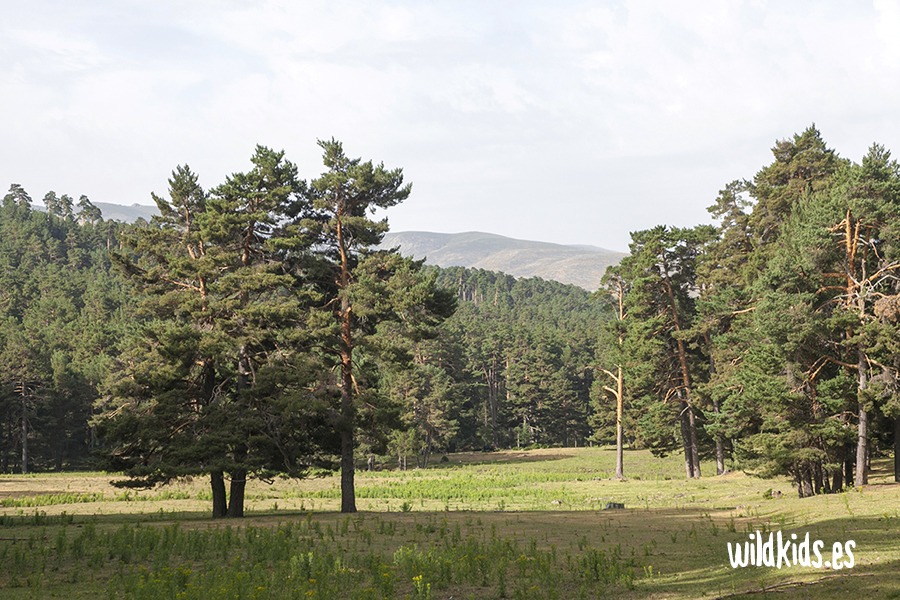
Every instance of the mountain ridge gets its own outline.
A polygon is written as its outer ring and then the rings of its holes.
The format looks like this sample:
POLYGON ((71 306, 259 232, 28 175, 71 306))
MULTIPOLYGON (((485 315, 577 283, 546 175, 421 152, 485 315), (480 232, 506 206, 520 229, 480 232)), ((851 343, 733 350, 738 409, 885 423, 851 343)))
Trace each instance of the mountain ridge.
POLYGON ((401 253, 440 267, 460 266, 502 272, 517 277, 538 277, 578 286, 590 291, 596 290, 607 267, 617 263, 627 254, 599 247, 584 245, 570 245, 524 240, 483 232, 442 233, 418 231, 404 231, 386 233, 381 248, 397 247, 401 253))
MULTIPOLYGON (((440 267, 460 266, 501 272, 518 278, 536 277, 579 286, 589 291, 596 290, 607 267, 620 261, 627 254, 591 245, 567 245, 549 242, 517 239, 496 234, 476 231, 445 233, 421 231, 401 231, 386 233, 381 248, 398 247, 401 253, 440 267)), ((129 222, 142 218, 149 221, 158 211, 156 207, 136 204, 128 206, 102 202, 95 202, 105 219, 129 222)), ((44 211, 44 207, 36 204, 34 208, 44 211)))

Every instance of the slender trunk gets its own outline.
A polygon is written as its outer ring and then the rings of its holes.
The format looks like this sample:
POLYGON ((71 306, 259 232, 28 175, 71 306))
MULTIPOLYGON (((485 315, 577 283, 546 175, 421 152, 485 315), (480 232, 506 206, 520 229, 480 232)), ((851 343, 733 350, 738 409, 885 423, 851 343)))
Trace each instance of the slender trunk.
MULTIPOLYGON (((355 500, 354 432, 355 426, 355 413, 352 394, 352 387, 353 383, 351 346, 345 342, 341 358, 341 426, 340 430, 341 450, 341 513, 352 513, 357 511, 355 500)), ((350 337, 349 314, 349 305, 348 307, 347 317, 342 324, 342 338, 349 341, 350 337)), ((343 302, 350 305, 346 298, 343 302)))
POLYGON ((687 404, 682 400, 680 403, 681 412, 679 420, 684 452, 686 476, 689 479, 694 477, 694 465, 692 457, 690 430, 687 415, 689 408, 687 404))
POLYGON ((894 418, 894 476, 895 482, 900 482, 900 413, 894 418))
POLYGON ((687 407, 688 424, 690 439, 691 453, 692 469, 694 478, 701 478, 699 451, 699 445, 697 435, 695 417, 692 406, 688 402, 687 407))
MULTIPOLYGON (((244 514, 244 501, 247 471, 243 466, 247 457, 248 449, 243 443, 238 443, 233 450, 233 461, 236 467, 228 471, 231 479, 228 501, 227 518, 242 518, 244 514)), ((252 370, 246 344, 239 349, 238 360, 237 392, 240 398, 246 405, 249 401, 249 395, 252 382, 252 370)), ((244 260, 245 265, 249 259, 249 255, 245 254, 244 260)), ((247 299, 243 296, 242 303, 246 303, 247 299)), ((245 249, 245 253, 249 251, 245 249)))
POLYGON ((4 426, 3 428, 4 438, 4 442, 0 451, 0 473, 7 473, 9 466, 8 448, 14 445, 9 443, 13 436, 8 435, 8 428, 4 426))
POLYGON ((28 423, 27 414, 26 385, 23 381, 21 385, 21 447, 22 451, 21 460, 21 471, 24 475, 28 473, 29 454, 28 451, 28 423))
MULTIPOLYGON (((680 337, 676 339, 676 344, 684 394, 683 401, 684 405, 682 415, 687 415, 688 439, 688 454, 685 458, 691 462, 688 478, 697 478, 701 477, 700 470, 699 448, 696 431, 695 416, 693 412, 691 393, 691 383, 687 361, 687 356, 684 342, 680 337)), ((668 273, 667 265, 663 264, 663 271, 666 290, 669 301, 675 332, 680 333, 682 329, 672 286, 668 273)))
POLYGON ((229 500, 227 514, 228 518, 242 518, 244 515, 244 502, 246 482, 246 471, 243 469, 237 469, 230 472, 231 478, 229 500))
POLYGON ((491 442, 493 450, 499 448, 499 433, 498 428, 499 406, 499 380, 497 360, 496 355, 492 355, 490 365, 485 368, 485 377, 488 389, 488 403, 487 410, 491 435, 491 442))
POLYGON ((813 471, 814 491, 815 494, 819 494, 823 493, 825 487, 822 473, 821 464, 817 462, 812 470, 813 471))
POLYGON ((622 368, 620 365, 617 370, 616 411, 616 470, 615 475, 616 479, 624 479, 624 470, 623 465, 624 453, 623 404, 623 373, 622 368))
MULTIPOLYGON (((715 438, 716 468, 716 475, 722 475, 728 472, 728 470, 725 464, 725 445, 724 438, 721 433, 716 433, 715 438)), ((713 406, 714 412, 718 415, 720 412, 718 402, 714 401, 713 406)))
MULTIPOLYGON (((724 438, 720 431, 715 434, 716 475, 724 475, 727 471, 725 464, 725 443, 724 438)), ((716 367, 714 358, 712 352, 712 343, 708 331, 705 335, 705 340, 709 356, 709 371, 711 378, 716 372, 716 367)), ((717 400, 713 398, 712 403, 714 412, 717 416, 720 415, 720 407, 717 400)))
POLYGON ((844 486, 843 471, 840 467, 834 470, 832 481, 831 488, 832 493, 837 493, 842 491, 844 486))
POLYGON ((864 395, 867 385, 867 364, 865 355, 861 347, 858 351, 858 399, 859 407, 858 430, 858 437, 856 453, 856 473, 854 484, 858 487, 867 484, 868 480, 868 467, 867 463, 868 443, 868 413, 865 408, 864 395))
POLYGON ((800 498, 811 497, 814 493, 810 467, 805 465, 801 468, 800 475, 800 498))
MULTIPOLYGON (((867 387, 867 372, 868 366, 864 346, 861 342, 857 347, 858 403, 858 435, 856 453, 856 472, 854 480, 854 484, 858 487, 866 484, 868 479, 868 467, 867 463, 868 445, 868 415, 865 405, 865 391, 867 387)), ((858 217, 854 225, 851 210, 848 206, 844 222, 845 230, 845 251, 847 263, 847 290, 846 297, 849 308, 853 308, 854 301, 861 322, 865 322, 865 299, 856 277, 856 258, 860 224, 858 217)), ((861 281, 866 279, 865 260, 862 261, 862 268, 861 281)))
POLYGON ((854 463, 853 459, 848 450, 848 453, 844 462, 844 481, 846 486, 852 485, 854 481, 854 463))
POLYGON ((347 243, 344 236, 342 219, 344 215, 344 207, 340 205, 337 211, 336 233, 340 260, 340 272, 338 286, 341 296, 339 317, 340 327, 341 393, 340 419, 341 461, 341 513, 353 513, 357 511, 355 500, 355 468, 354 461, 355 409, 353 399, 353 353, 354 343, 352 331, 352 307, 348 294, 351 282, 350 259, 347 243))
POLYGON ((222 470, 213 470, 210 474, 210 480, 212 492, 213 509, 212 518, 224 518, 227 514, 226 491, 224 481, 224 476, 222 470))

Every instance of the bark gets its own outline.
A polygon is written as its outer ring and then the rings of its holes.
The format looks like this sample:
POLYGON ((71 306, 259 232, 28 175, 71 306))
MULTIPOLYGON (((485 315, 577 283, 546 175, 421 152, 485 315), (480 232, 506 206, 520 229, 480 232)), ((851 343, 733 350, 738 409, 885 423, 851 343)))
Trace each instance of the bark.
POLYGON ((691 443, 691 439, 687 415, 689 407, 683 400, 680 404, 681 411, 680 422, 680 427, 683 445, 686 475, 687 479, 694 478, 694 467, 692 458, 691 443))
POLYGON ((834 471, 832 480, 831 489, 833 493, 837 493, 842 491, 844 486, 843 474, 843 470, 839 468, 834 471))
POLYGON ((623 406, 623 376, 622 367, 619 366, 617 372, 616 409, 616 468, 615 477, 618 479, 624 479, 624 474, 623 462, 624 454, 623 406))
POLYGON ((357 511, 355 500, 355 469, 354 458, 355 410, 353 400, 353 354, 354 344, 352 332, 352 307, 347 292, 351 282, 350 262, 342 226, 343 209, 339 207, 336 231, 340 260, 340 271, 339 288, 342 293, 339 313, 340 327, 341 393, 340 419, 341 461, 341 513, 353 513, 357 511))
POLYGON ((490 365, 486 366, 484 370, 485 378, 487 385, 488 393, 487 416, 489 420, 487 424, 490 428, 492 449, 499 448, 499 433, 498 429, 500 384, 499 380, 497 360, 496 356, 492 355, 490 365))
MULTIPOLYGON (((355 422, 355 414, 352 395, 352 355, 346 342, 341 358, 341 429, 340 433, 341 445, 341 513, 356 513, 355 494, 354 436, 355 422)), ((342 338, 350 339, 349 315, 342 325, 342 338)))
MULTIPOLYGON (((725 464, 725 448, 724 439, 721 433, 717 433, 715 437, 716 469, 716 474, 721 475, 726 474, 728 470, 725 464)), ((719 414, 719 407, 718 402, 714 402, 713 405, 715 414, 719 414)))
MULTIPOLYGON (((724 438, 721 433, 716 433, 715 438, 716 474, 721 475, 727 473, 727 469, 725 465, 725 445, 724 438)), ((712 355, 711 349, 712 343, 709 333, 705 333, 706 348, 710 349, 709 364, 709 371, 711 377, 716 373, 716 368, 715 361, 712 355)), ((714 413, 720 415, 720 407, 718 401, 713 398, 712 402, 714 413)))
POLYGON ((811 497, 814 493, 811 470, 808 466, 802 466, 800 473, 800 498, 811 497))
MULTIPOLYGON (((233 460, 238 467, 229 471, 231 480, 228 501, 227 518, 242 518, 244 514, 244 499, 247 473, 245 469, 240 467, 246 459, 248 452, 247 447, 240 443, 233 450, 233 460)), ((237 391, 240 397, 246 401, 252 381, 252 370, 246 346, 244 345, 239 349, 238 362, 237 391)), ((249 254, 245 254, 245 262, 249 259, 249 254)), ((246 298, 242 298, 242 302, 246 302, 246 298)))
POLYGON ((819 494, 824 491, 824 483, 822 471, 820 463, 816 463, 815 467, 813 469, 814 493, 819 494))
POLYGON ((7 448, 14 446, 8 442, 13 438, 8 433, 7 427, 3 427, 5 436, 4 442, 2 445, 3 449, 0 452, 0 473, 7 473, 9 466, 9 458, 7 448))
POLYGON ((687 407, 688 427, 690 438, 690 443, 693 477, 696 478, 701 478, 699 451, 699 446, 696 429, 695 416, 692 406, 688 403, 687 407))
POLYGON ((848 455, 845 460, 844 465, 844 479, 845 485, 850 486, 854 481, 854 462, 852 457, 848 455))
MULTIPOLYGON (((864 393, 867 387, 867 370, 868 366, 864 347, 861 343, 857 348, 858 404, 858 436, 856 452, 856 471, 854 482, 856 486, 866 485, 868 478, 868 467, 867 463, 868 445, 868 414, 865 407, 864 393)), ((844 224, 846 262, 848 266, 846 278, 846 295, 848 308, 852 308, 855 302, 861 323, 865 321, 866 316, 865 299, 861 289, 861 284, 857 283, 856 271, 857 264, 856 259, 860 225, 859 219, 853 220, 850 208, 847 208, 844 224)), ((863 259, 861 279, 866 279, 865 263, 863 259)))
POLYGON ((227 518, 242 518, 244 515, 244 502, 246 482, 246 471, 242 469, 238 469, 231 472, 230 494, 227 512, 227 518))
POLYGON ((856 452, 856 475, 854 481, 855 486, 859 487, 868 483, 868 467, 867 463, 868 445, 868 413, 865 407, 863 393, 866 389, 867 385, 867 364, 863 350, 861 348, 858 352, 858 398, 859 406, 858 429, 858 438, 856 452))
MULTIPOLYGON (((678 337, 676 344, 684 394, 682 415, 687 417, 687 442, 685 447, 686 461, 691 465, 687 468, 688 478, 700 478, 700 471, 699 447, 697 439, 695 419, 692 406, 691 389, 691 383, 687 361, 687 356, 684 341, 678 337)), ((675 332, 680 333, 682 329, 672 286, 667 267, 664 261, 663 266, 663 272, 666 290, 669 301, 675 332)))
POLYGON ((894 476, 895 482, 900 482, 900 413, 894 420, 894 476))
POLYGON ((213 508, 212 518, 224 518, 227 512, 226 495, 223 472, 220 470, 215 470, 210 473, 210 479, 212 492, 213 508))
POLYGON ((28 425, 27 412, 26 389, 25 383, 21 383, 21 447, 22 451, 21 458, 21 471, 24 475, 28 473, 29 452, 28 451, 28 425))

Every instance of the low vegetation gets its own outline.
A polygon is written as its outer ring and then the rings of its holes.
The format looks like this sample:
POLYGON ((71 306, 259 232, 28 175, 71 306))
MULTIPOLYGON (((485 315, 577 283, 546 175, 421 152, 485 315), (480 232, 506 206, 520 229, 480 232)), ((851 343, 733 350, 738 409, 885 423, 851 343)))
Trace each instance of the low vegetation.
POLYGON ((755 598, 777 590, 780 597, 836 598, 859 592, 874 598, 900 597, 900 584, 894 575, 900 564, 898 490, 887 462, 875 461, 871 485, 837 494, 798 499, 787 479, 760 480, 740 473, 683 481, 679 457, 658 459, 643 451, 629 451, 630 479, 613 480, 615 452, 605 447, 456 454, 430 468, 404 471, 380 470, 357 475, 359 515, 340 515, 339 476, 247 484, 247 518, 240 521, 208 520, 209 486, 198 478, 135 494, 109 486, 113 475, 100 473, 0 476, 0 594, 5 598, 452 598, 755 598), (744 541, 755 531, 809 534, 826 543, 856 541, 856 566, 841 572, 800 567, 731 569, 725 544, 744 541), (604 510, 611 501, 625 504, 625 510, 604 510))

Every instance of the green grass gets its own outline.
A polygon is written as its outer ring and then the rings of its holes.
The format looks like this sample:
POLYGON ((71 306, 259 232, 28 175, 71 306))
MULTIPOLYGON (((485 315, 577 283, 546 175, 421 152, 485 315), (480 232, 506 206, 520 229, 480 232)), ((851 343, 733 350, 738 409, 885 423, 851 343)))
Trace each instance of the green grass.
POLYGON ((799 500, 786 480, 760 480, 738 473, 685 482, 679 458, 657 459, 644 452, 626 453, 627 482, 610 479, 615 454, 608 449, 551 449, 526 452, 456 455, 428 470, 379 471, 357 475, 360 515, 346 516, 336 512, 339 500, 337 477, 253 484, 248 490, 248 517, 240 521, 210 521, 208 483, 199 479, 129 496, 107 484, 115 475, 87 474, 0 477, 0 597, 7 598, 375 598, 764 598, 839 598, 861 594, 869 598, 900 598, 900 485, 889 482, 885 461, 877 463, 871 486, 841 494, 799 500), (744 541, 755 531, 805 534, 827 543, 855 540, 856 567, 840 572, 804 567, 731 569, 725 544, 744 541), (609 502, 623 502, 626 510, 601 510, 609 502))

